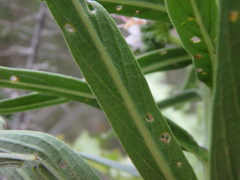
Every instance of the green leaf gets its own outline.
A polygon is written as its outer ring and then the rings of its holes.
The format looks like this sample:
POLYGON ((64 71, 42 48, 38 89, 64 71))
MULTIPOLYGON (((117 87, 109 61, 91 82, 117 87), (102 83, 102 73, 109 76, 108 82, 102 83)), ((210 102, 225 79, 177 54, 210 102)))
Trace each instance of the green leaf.
POLYGON ((31 93, 33 94, 24 95, 16 98, 0 100, 0 114, 8 114, 16 112, 22 112, 24 111, 36 109, 50 106, 64 103, 70 101, 62 97, 60 97, 48 95, 36 93, 31 93))
POLYGON ((182 67, 186 67, 187 65, 191 64, 191 58, 186 51, 182 48, 164 48, 164 49, 152 51, 148 53, 146 53, 142 55, 137 57, 138 62, 142 70, 145 74, 153 72, 169 70, 177 69, 182 67))
MULTIPOLYGON (((62 103, 67 101, 65 98, 85 103, 94 107, 98 107, 95 100, 88 97, 94 97, 91 92, 86 82, 77 79, 69 76, 66 76, 53 73, 48 73, 41 71, 35 71, 20 69, 0 67, 0 87, 4 87, 29 90, 50 94, 49 96, 44 94, 31 94, 22 96, 13 100, 10 99, 0 100, 0 114, 7 114, 15 112, 19 112, 53 105, 62 103), (57 96, 66 97, 64 98, 54 97, 55 95, 57 96), (48 81, 42 80, 44 77, 48 81), (70 89, 66 89, 67 86, 70 89)), ((165 49, 153 51, 142 55, 137 58, 139 64, 145 74, 153 72, 177 69, 189 65, 191 62, 190 57, 183 48, 166 48, 165 49)))
POLYGON ((214 43, 216 40, 216 27, 217 11, 216 0, 165 0, 168 11, 170 18, 178 33, 182 41, 184 46, 189 53, 193 56, 193 60, 195 67, 197 73, 200 80, 201 80, 211 87, 213 83, 213 76, 212 76, 214 65, 216 62, 215 47, 214 43))
POLYGON ((121 143, 143 178, 148 179, 196 179, 194 172, 183 154, 164 118, 159 112, 151 94, 146 81, 133 55, 114 22, 104 9, 100 5, 95 2, 90 2, 74 0, 63 0, 59 3, 54 0, 46 0, 47 4, 63 33, 70 49, 74 57, 97 99, 101 107, 104 111, 117 135, 121 143))
POLYGON ((209 154, 207 149, 198 145, 198 144, 188 132, 182 128, 177 125, 177 124, 170 120, 166 117, 168 123, 177 139, 177 140, 183 149, 192 153, 200 160, 203 162, 208 162, 208 158, 209 154))
POLYGON ((59 96, 63 97, 77 101, 83 102, 92 106, 97 107, 98 105, 95 99, 95 95, 92 95, 91 91, 88 86, 84 81, 68 76, 40 71, 35 71, 19 69, 12 68, 0 67, 0 87, 14 88, 35 91, 55 96, 59 96))
POLYGON ((159 109, 162 109, 175 106, 181 104, 182 104, 186 102, 200 100, 202 99, 201 96, 197 91, 197 90, 192 89, 188 89, 177 93, 157 103, 159 109))
POLYGON ((211 159, 210 169, 211 173, 211 179, 217 179, 215 180, 226 179, 231 180, 240 179, 239 169, 240 165, 240 142, 239 144, 240 131, 240 62, 239 58, 240 54, 239 47, 240 49, 240 35, 239 31, 240 27, 240 1, 234 0, 220 0, 220 19, 219 24, 217 58, 218 58, 215 75, 214 97, 213 104, 212 129, 211 159))
POLYGON ((159 21, 169 22, 169 19, 166 11, 166 7, 164 5, 164 0, 95 0, 98 2, 110 13, 118 14, 126 16, 136 17, 144 19, 147 19, 159 21))
POLYGON ((54 177, 58 179, 85 179, 94 180, 99 179, 93 170, 81 159, 79 155, 72 150, 63 143, 52 136, 42 133, 30 131, 22 131, 7 130, 3 131, 0 131, 0 148, 1 152, 5 152, 10 156, 16 156, 16 153, 24 156, 27 154, 34 155, 36 163, 33 167, 28 167, 28 169, 32 169, 34 166, 38 171, 38 166, 42 167, 44 172, 48 171, 48 175, 49 174, 53 175, 49 177, 54 177))
MULTIPOLYGON (((67 102, 71 101, 63 98, 48 95, 38 94, 31 94, 29 95, 22 96, 18 98, 1 101, 0 102, 0 109, 1 107, 0 113, 5 114, 16 112, 20 112, 26 110, 30 110, 38 108, 46 107, 66 102, 67 102), (31 103, 29 103, 29 98, 30 100, 31 103), (33 101, 36 99, 36 102, 33 101), (42 97, 42 101, 41 103, 41 99, 42 97)), ((176 125, 172 121, 167 119, 167 121, 170 127, 181 146, 182 147, 186 150, 193 153, 198 157, 202 157, 199 159, 205 159, 205 156, 195 152, 201 152, 202 147, 198 146, 196 142, 192 143, 193 139, 191 135, 186 131, 180 127, 176 125), (189 144, 188 148, 183 144, 189 144), (197 151, 195 150, 198 149, 197 151)))
POLYGON ((7 167, 21 167, 25 160, 26 161, 36 161, 36 157, 32 154, 33 155, 29 154, 25 154, 11 153, 0 153, 0 168, 7 167))
POLYGON ((123 164, 106 158, 97 156, 84 153, 80 153, 80 154, 84 159, 92 161, 109 167, 118 169, 119 170, 126 172, 134 176, 140 177, 139 176, 139 174, 135 167, 132 165, 123 164))

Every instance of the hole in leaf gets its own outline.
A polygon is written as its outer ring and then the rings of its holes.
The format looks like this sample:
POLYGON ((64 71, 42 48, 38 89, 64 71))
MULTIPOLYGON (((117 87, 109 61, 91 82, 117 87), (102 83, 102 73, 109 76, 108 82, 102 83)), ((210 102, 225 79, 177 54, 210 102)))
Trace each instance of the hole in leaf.
POLYGON ((60 159, 57 163, 60 168, 66 168, 67 166, 66 162, 64 160, 60 159))
POLYGON ((88 2, 88 6, 89 10, 91 13, 91 14, 95 14, 96 12, 95 8, 93 6, 90 2, 88 2))
POLYGON ((164 142, 162 143, 168 144, 170 142, 171 138, 170 134, 166 132, 165 132, 161 134, 160 135, 160 141, 164 142))
POLYGON ((145 116, 148 122, 153 122, 154 120, 154 119, 151 113, 148 112, 148 114, 147 112, 145 116))

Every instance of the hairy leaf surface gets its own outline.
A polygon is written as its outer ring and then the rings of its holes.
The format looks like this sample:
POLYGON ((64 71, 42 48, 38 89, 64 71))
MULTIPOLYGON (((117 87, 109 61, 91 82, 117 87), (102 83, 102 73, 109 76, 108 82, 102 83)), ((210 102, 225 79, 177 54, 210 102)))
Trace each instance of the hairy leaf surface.
POLYGON ((216 33, 217 9, 216 0, 165 0, 168 11, 170 18, 178 33, 186 49, 192 56, 196 71, 200 80, 201 80, 211 87, 212 87, 213 83, 213 69, 216 62, 216 51, 215 49, 216 33))
POLYGON ((217 66, 215 74, 214 101, 213 105, 212 128, 211 166, 211 179, 218 180, 226 179, 231 180, 240 179, 240 145, 239 141, 240 133, 240 59, 239 61, 240 53, 239 46, 240 48, 240 1, 232 0, 220 0, 220 17, 218 37, 218 43, 217 58, 218 56, 217 66))
POLYGON ((100 5, 95 2, 91 2, 72 0, 64 0, 60 2, 53 0, 46 0, 47 4, 58 24, 62 30, 70 50, 74 57, 97 99, 101 107, 104 111, 124 148, 140 173, 146 179, 195 179, 195 174, 183 154, 166 122, 165 118, 160 114, 151 94, 144 77, 133 55, 113 21, 104 9, 100 5))
POLYGON ((39 174, 44 174, 50 179, 54 177, 59 180, 68 179, 74 179, 72 180, 81 179, 98 180, 99 178, 95 173, 81 158, 78 154, 73 151, 62 142, 58 140, 52 136, 42 133, 30 131, 23 131, 5 130, 0 132, 0 151, 8 154, 8 158, 10 157, 14 157, 19 160, 22 156, 22 160, 30 160, 25 158, 28 157, 35 156, 35 164, 27 168, 31 169, 35 167, 39 174), (20 157, 15 154, 22 154, 20 157), (40 166, 40 171, 37 170, 40 166), (26 155, 29 154, 29 156, 26 155))
POLYGON ((136 17, 144 19, 156 20, 157 21, 169 22, 169 19, 166 11, 166 7, 164 5, 164 1, 162 0, 97 0, 97 2, 101 3, 102 6, 110 13, 118 14, 126 16, 136 17))

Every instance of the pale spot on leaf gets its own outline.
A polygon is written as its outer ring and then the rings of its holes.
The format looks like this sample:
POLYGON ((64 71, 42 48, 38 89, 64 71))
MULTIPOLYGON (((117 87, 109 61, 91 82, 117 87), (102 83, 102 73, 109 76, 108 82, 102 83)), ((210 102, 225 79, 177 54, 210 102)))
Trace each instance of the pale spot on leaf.
POLYGON ((70 24, 68 23, 64 25, 65 29, 70 33, 74 33, 75 32, 75 28, 70 24))
POLYGON ((195 36, 191 38, 191 41, 196 44, 196 43, 200 43, 201 41, 201 39, 199 37, 195 36))
POLYGON ((119 11, 120 11, 124 8, 123 7, 122 5, 118 5, 117 7, 116 5, 116 10, 119 11))
POLYGON ((13 82, 17 82, 19 79, 17 76, 13 75, 10 77, 10 80, 13 82))

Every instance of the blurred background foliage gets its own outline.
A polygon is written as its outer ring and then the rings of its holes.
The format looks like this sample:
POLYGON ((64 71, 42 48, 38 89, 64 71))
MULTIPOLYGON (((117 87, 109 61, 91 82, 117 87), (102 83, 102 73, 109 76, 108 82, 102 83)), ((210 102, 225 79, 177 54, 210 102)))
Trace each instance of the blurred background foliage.
MULTIPOLYGON (((0 0, 0 66, 34 69, 64 74, 76 77, 81 78, 83 77, 74 62, 69 52, 59 29, 44 4, 34 0, 0 0)), ((71 102, 57 106, 31 111, 2 116, 7 120, 7 129, 25 129, 46 132, 54 135, 66 142, 77 151, 100 157, 105 157, 115 161, 127 164, 132 164, 122 149, 102 112, 89 106, 75 102, 71 102)), ((181 44, 176 33, 171 25, 163 23, 143 20, 116 15, 112 15, 133 51, 136 55, 140 55, 145 52, 166 47, 173 47, 181 44)), ((204 145, 204 140, 201 136, 203 131, 201 102, 195 102, 161 110, 164 114, 189 131, 200 144, 204 145)), ((183 69, 164 72, 153 73, 146 76, 154 97, 157 102, 184 88, 184 83, 187 75, 191 70, 191 66, 183 69)), ((106 180, 111 179, 121 180, 122 179, 140 179, 120 170, 91 161, 89 161, 100 173, 106 180)), ((11 89, 0 89, 0 99, 11 98, 27 93, 28 92, 11 89)), ((190 155, 187 155, 193 164, 196 171, 201 180, 200 172, 201 168, 200 162, 190 155)))

